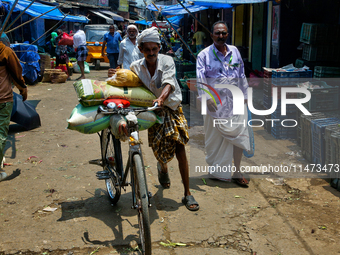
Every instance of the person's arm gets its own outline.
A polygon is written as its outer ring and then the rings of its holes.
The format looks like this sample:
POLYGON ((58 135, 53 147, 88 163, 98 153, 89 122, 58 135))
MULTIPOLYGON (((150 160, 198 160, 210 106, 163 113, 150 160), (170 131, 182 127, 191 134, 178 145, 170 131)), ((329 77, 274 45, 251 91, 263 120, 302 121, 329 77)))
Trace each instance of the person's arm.
POLYGON ((7 69, 11 76, 12 80, 15 85, 19 90, 21 95, 22 95, 24 102, 27 98, 27 87, 25 84, 24 78, 22 76, 22 68, 20 64, 19 60, 14 52, 12 51, 8 56, 8 57, 6 65, 7 69))
POLYGON ((153 100, 153 104, 158 103, 158 106, 161 107, 163 106, 165 101, 171 93, 172 92, 172 88, 170 84, 166 84, 162 91, 161 95, 157 98, 158 99, 153 100))
MULTIPOLYGON (((205 89, 205 87, 201 84, 199 83, 207 84, 207 82, 205 74, 207 62, 206 55, 205 55, 202 53, 200 53, 197 58, 196 68, 197 84, 198 88, 202 88, 205 89)), ((204 94, 206 95, 207 103, 208 110, 211 112, 215 112, 217 109, 217 108, 212 98, 206 93, 203 90, 199 89, 198 90, 199 97, 201 97, 203 93, 204 94)))
POLYGON ((102 47, 102 56, 104 57, 105 52, 104 54, 106 43, 106 35, 105 33, 103 42, 102 47))
POLYGON ((117 63, 120 68, 121 68, 122 64, 123 64, 124 56, 124 43, 120 43, 119 48, 119 55, 117 63))
POLYGON ((237 50, 237 54, 236 55, 238 60, 239 66, 238 65, 238 70, 239 86, 242 91, 244 95, 244 103, 247 103, 248 97, 248 89, 249 85, 247 81, 247 79, 245 74, 244 63, 241 56, 240 52, 236 49, 237 50))

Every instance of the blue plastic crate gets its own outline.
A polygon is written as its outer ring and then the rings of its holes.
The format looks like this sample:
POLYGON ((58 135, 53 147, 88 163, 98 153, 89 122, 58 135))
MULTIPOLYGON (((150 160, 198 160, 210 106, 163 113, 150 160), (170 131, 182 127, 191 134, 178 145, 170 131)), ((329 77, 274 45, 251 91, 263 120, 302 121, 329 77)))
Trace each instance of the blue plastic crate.
POLYGON ((313 120, 311 122, 312 144, 312 159, 313 163, 317 164, 321 164, 322 167, 325 163, 325 142, 324 138, 325 128, 330 125, 335 124, 340 124, 340 119, 336 118, 329 118, 325 119, 313 120))
POLYGON ((264 94, 263 97, 263 106, 267 109, 269 109, 271 107, 272 103, 272 98, 267 96, 264 94))
POLYGON ((273 127, 271 127, 271 132, 272 136, 276 139, 296 139, 297 137, 297 127, 282 127, 281 124, 273 127))
POLYGON ((312 78, 313 73, 311 70, 299 71, 285 71, 273 70, 272 73, 272 78, 307 78, 312 78))
POLYGON ((272 119, 282 119, 280 120, 287 119, 292 119, 296 120, 297 119, 296 116, 296 109, 295 111, 294 111, 289 112, 288 110, 286 115, 281 115, 281 111, 274 111, 272 114, 272 119))
POLYGON ((294 86, 298 83, 304 82, 306 81, 313 76, 313 72, 311 70, 301 71, 283 71, 273 70, 272 79, 272 84, 276 86, 294 86))

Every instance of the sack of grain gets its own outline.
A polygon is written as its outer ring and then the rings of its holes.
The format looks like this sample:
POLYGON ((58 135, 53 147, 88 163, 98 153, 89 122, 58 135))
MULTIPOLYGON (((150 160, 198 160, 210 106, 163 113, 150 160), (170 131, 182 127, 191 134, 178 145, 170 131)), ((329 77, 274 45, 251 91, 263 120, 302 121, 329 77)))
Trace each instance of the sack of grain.
POLYGON ((136 87, 141 86, 143 85, 141 81, 137 75, 131 71, 126 69, 117 69, 114 75, 106 80, 107 84, 114 86, 121 87, 136 87))
POLYGON ((155 95, 150 91, 144 87, 117 87, 109 85, 106 82, 87 79, 83 79, 83 80, 75 82, 74 85, 78 98, 79 102, 84 106, 89 106, 98 105, 102 104, 105 99, 114 98, 126 99, 132 104, 138 106, 152 106, 153 99, 156 99, 155 95))
POLYGON ((98 114, 98 116, 97 113, 98 106, 85 107, 80 104, 78 104, 73 110, 69 119, 67 120, 68 124, 68 129, 75 130, 85 134, 92 134, 100 131, 104 129, 109 127, 110 123, 110 115, 98 114), (96 122, 94 120, 96 116, 97 115, 96 122))
POLYGON ((68 75, 63 72, 59 73, 53 73, 50 75, 51 79, 51 82, 54 83, 65 83, 68 77, 68 75))
MULTIPOLYGON (((85 107, 80 104, 78 104, 73 110, 69 119, 67 120, 68 124, 68 129, 72 130, 76 130, 82 133, 86 134, 90 134, 98 132, 110 126, 110 117, 116 115, 111 115, 97 114, 97 112, 98 106, 85 107), (96 122, 94 120, 97 115, 96 122)), ((159 117, 152 111, 142 112, 137 115, 138 123, 140 131, 148 129, 156 123, 163 123, 163 120, 159 117)), ((136 105, 131 107, 137 107, 136 105)), ((117 117, 120 119, 122 117, 117 117)))
POLYGON ((61 74, 62 72, 62 70, 58 69, 45 69, 43 77, 42 82, 51 82, 51 75, 55 74, 59 74, 57 73, 61 74))

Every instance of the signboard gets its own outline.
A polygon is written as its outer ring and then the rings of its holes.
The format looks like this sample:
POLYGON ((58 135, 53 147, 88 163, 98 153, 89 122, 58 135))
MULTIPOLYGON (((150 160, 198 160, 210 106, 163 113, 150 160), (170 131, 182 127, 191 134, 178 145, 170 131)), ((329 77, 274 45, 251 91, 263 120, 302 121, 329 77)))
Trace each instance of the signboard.
POLYGON ((101 6, 107 6, 108 8, 109 4, 109 0, 98 0, 98 5, 101 6))
POLYGON ((119 0, 119 6, 118 10, 124 12, 128 12, 129 10, 129 5, 128 0, 119 0))

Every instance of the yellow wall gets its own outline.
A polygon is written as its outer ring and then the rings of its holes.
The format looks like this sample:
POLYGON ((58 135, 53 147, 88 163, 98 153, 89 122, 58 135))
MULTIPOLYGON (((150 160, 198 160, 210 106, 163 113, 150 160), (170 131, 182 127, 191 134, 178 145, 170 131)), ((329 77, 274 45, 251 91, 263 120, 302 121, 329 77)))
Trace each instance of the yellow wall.
POLYGON ((235 29, 233 34, 234 38, 234 42, 235 46, 242 46, 243 40, 243 25, 242 25, 244 21, 243 22, 244 12, 244 5, 240 5, 235 8, 235 29))

